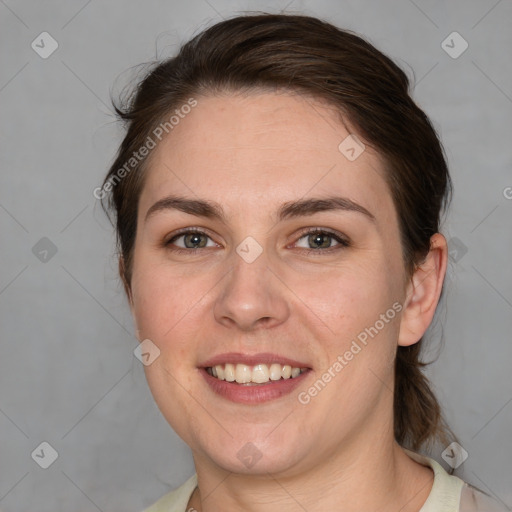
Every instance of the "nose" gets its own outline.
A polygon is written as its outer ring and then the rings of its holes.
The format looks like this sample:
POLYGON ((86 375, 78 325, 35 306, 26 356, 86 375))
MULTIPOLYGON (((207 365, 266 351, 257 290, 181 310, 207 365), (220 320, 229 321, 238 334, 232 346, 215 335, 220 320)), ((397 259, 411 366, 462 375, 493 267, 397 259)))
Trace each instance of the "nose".
POLYGON ((289 302, 286 297, 286 287, 275 271, 269 267, 270 262, 264 250, 253 262, 246 261, 235 251, 230 259, 231 270, 221 282, 222 286, 214 306, 214 316, 216 321, 227 327, 248 331, 274 327, 286 321, 290 314, 289 302))

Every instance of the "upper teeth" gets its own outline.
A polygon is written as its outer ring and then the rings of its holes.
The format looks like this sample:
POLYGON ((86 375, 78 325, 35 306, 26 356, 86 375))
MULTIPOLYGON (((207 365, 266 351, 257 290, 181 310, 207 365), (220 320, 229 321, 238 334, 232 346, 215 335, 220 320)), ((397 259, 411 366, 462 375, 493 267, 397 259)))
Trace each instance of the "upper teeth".
POLYGON ((249 366, 244 364, 235 364, 227 363, 223 365, 217 365, 213 367, 207 368, 209 374, 221 380, 225 380, 229 382, 236 382, 240 384, 255 383, 265 383, 271 380, 276 381, 282 379, 294 378, 307 369, 304 369, 276 363, 270 365, 264 364, 258 364, 253 366, 249 366))

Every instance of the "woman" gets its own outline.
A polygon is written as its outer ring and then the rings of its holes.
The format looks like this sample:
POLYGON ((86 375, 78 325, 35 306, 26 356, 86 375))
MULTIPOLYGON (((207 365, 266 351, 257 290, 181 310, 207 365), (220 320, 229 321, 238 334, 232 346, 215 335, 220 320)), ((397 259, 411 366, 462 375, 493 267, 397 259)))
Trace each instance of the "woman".
POLYGON ((388 511, 404 512, 498 510, 488 497, 447 473, 437 462, 416 452, 435 441, 449 445, 449 432, 419 361, 422 337, 431 322, 440 297, 447 264, 447 243, 439 231, 439 217, 449 198, 450 180, 441 145, 428 119, 409 97, 407 77, 392 61, 356 35, 309 16, 259 15, 233 18, 209 28, 182 47, 177 57, 161 63, 140 83, 128 105, 117 112, 128 124, 128 131, 100 192, 115 213, 120 256, 120 272, 137 328, 147 380, 162 414, 192 450, 197 474, 147 511, 388 511))

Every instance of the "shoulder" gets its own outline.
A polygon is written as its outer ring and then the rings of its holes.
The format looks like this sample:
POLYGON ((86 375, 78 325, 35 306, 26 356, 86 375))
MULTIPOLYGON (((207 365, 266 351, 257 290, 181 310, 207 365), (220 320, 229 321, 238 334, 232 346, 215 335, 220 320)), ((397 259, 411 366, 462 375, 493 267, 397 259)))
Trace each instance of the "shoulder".
POLYGON ((436 461, 429 457, 406 450, 405 451, 413 460, 431 468, 434 473, 434 482, 430 493, 420 512, 503 512, 507 509, 501 507, 499 503, 480 491, 469 485, 458 477, 448 474, 444 468, 436 461))
POLYGON ((459 512, 506 512, 508 509, 501 504, 482 492, 466 483, 462 490, 460 502, 460 507, 459 512))
POLYGON ((144 510, 143 512, 187 512, 186 508, 189 500, 197 484, 197 475, 195 474, 178 488, 165 495, 152 505, 144 510))

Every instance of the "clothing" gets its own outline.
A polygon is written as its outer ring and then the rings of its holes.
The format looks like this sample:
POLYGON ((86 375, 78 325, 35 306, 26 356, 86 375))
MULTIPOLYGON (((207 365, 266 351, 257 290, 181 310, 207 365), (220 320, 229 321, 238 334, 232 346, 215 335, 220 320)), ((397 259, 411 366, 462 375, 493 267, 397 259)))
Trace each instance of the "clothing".
MULTIPOLYGON (((458 477, 448 474, 441 465, 431 458, 406 450, 407 455, 417 462, 432 469, 434 473, 434 480, 431 492, 419 512, 505 512, 507 509, 491 498, 470 486, 458 477)), ((197 475, 193 475, 181 486, 163 497, 143 512, 190 512, 187 508, 188 502, 197 484, 197 475)))

